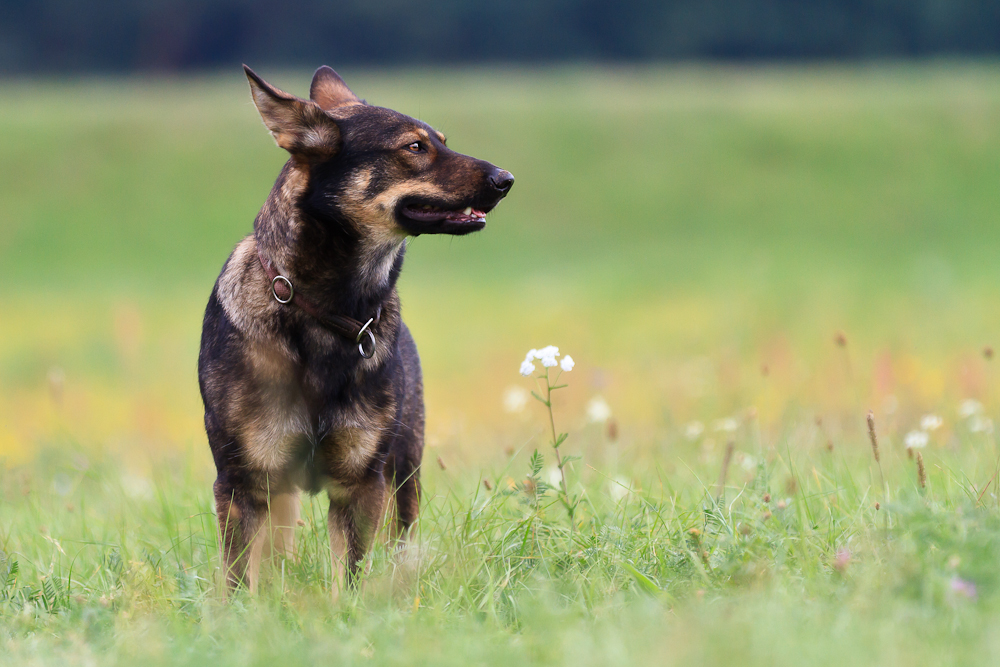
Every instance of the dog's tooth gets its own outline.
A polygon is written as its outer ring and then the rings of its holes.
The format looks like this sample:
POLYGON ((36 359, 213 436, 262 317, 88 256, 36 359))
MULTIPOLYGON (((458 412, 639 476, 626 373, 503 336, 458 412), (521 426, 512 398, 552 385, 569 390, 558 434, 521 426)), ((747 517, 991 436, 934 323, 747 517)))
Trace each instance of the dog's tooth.
POLYGON ((466 215, 470 215, 472 211, 472 207, 468 207, 464 209, 463 214, 466 215))

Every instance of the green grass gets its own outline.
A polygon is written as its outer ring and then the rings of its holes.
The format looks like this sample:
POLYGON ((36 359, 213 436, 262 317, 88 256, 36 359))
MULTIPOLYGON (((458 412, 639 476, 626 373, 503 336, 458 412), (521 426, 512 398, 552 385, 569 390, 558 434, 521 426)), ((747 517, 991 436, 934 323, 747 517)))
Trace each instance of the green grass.
POLYGON ((882 443, 890 499, 878 492, 862 443, 841 441, 832 452, 793 437, 777 444, 757 440, 752 420, 733 435, 740 449, 754 453, 736 456, 726 493, 717 502, 714 487, 697 481, 718 475, 717 462, 698 455, 702 448, 675 436, 665 448, 691 469, 685 474, 667 474, 655 456, 650 469, 621 479, 635 490, 612 500, 612 481, 588 467, 571 476, 573 491, 583 494, 580 528, 573 534, 551 491, 534 501, 530 488, 506 480, 531 474, 522 458, 488 472, 494 490, 488 492, 473 475, 430 467, 420 533, 405 556, 378 546, 361 593, 330 604, 324 502, 307 499, 298 530, 299 559, 272 566, 260 594, 221 601, 209 472, 184 457, 167 457, 151 480, 135 477, 108 459, 65 448, 42 451, 33 466, 4 473, 1 515, 7 572, 16 561, 18 570, 0 590, 2 659, 10 663, 125 664, 308 664, 324 660, 418 664, 631 664, 652 661, 668 664, 859 664, 968 664, 996 659, 991 630, 1000 619, 1000 580, 994 558, 1000 543, 1000 519, 992 493, 978 504, 962 471, 978 471, 984 482, 994 461, 994 444, 958 425, 953 451, 932 453, 929 487, 919 490, 914 465, 882 443))
MULTIPOLYGON (((1000 512, 993 482, 998 447, 982 426, 1000 409, 995 363, 981 353, 999 331, 1000 70, 995 63, 934 63, 917 66, 406 71, 343 73, 358 95, 425 119, 449 135, 449 145, 511 169, 518 183, 481 234, 458 239, 422 237, 410 244, 401 286, 405 314, 422 352, 428 400, 427 490, 418 537, 407 555, 376 548, 363 591, 331 604, 323 500, 306 499, 298 560, 273 566, 261 593, 222 602, 210 488, 214 473, 202 430, 195 371, 201 310, 221 263, 251 223, 283 160, 257 118, 239 71, 197 78, 10 81, 0 93, 0 261, 6 286, 0 295, 0 641, 2 664, 535 664, 987 664, 1000 653, 994 630, 1000 620, 1000 512), (568 452, 583 454, 570 473, 571 490, 584 498, 579 530, 573 533, 551 491, 535 504, 524 485, 536 447, 548 457, 539 477, 552 475, 540 406, 505 413, 502 397, 510 387, 531 387, 515 373, 525 350, 555 343, 578 361, 555 407, 568 452), (930 481, 922 490, 901 442, 928 411, 945 418, 923 453, 930 481), (863 424, 867 409, 876 410, 887 490, 882 492, 863 424), (587 402, 600 394, 612 407, 617 437, 587 419, 587 402), (720 502, 715 489, 729 439, 736 449, 720 502), (982 416, 961 417, 957 405, 969 397, 985 404, 982 416)), ((261 72, 286 91, 306 91, 307 72, 261 72)))

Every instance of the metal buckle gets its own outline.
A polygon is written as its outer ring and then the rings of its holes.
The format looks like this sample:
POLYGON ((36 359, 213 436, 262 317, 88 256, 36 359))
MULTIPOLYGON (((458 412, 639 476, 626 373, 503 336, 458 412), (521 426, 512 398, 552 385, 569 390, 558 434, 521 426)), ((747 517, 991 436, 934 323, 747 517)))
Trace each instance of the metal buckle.
POLYGON ((374 320, 374 318, 370 318, 361 328, 356 338, 358 345, 360 354, 363 358, 368 359, 372 358, 375 353, 377 345, 376 340, 372 332, 368 329, 374 320), (370 351, 366 354, 364 343, 362 340, 364 334, 368 335, 371 347, 370 351))
POLYGON ((294 288, 289 279, 281 275, 277 275, 272 279, 271 284, 272 295, 279 304, 288 304, 293 300, 294 294, 294 288), (289 297, 284 300, 278 296, 275 290, 275 285, 279 280, 284 282, 287 286, 289 290, 289 297))

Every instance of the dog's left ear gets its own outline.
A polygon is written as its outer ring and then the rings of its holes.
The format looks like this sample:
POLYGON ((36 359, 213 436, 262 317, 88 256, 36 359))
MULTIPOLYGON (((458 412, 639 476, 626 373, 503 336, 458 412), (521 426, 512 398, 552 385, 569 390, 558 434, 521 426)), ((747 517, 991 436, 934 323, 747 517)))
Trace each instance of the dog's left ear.
POLYGON ((243 65, 250 85, 253 100, 266 126, 279 146, 287 150, 294 156, 310 161, 327 158, 336 154, 340 147, 340 131, 336 121, 313 101, 304 100, 271 86, 248 67, 243 65))
POLYGON ((331 68, 324 65, 316 70, 310 88, 310 99, 323 109, 328 111, 339 107, 363 103, 347 86, 341 77, 331 68))

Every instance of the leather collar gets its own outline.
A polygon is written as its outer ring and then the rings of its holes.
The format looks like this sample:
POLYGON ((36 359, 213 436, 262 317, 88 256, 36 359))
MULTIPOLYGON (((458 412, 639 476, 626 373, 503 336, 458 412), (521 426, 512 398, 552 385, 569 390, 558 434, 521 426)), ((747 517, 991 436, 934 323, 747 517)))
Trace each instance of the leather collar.
POLYGON ((375 353, 377 342, 371 328, 379 323, 382 309, 378 307, 374 316, 363 323, 348 316, 324 314, 301 294, 296 292, 290 280, 285 276, 280 274, 258 244, 257 253, 261 264, 270 282, 270 290, 274 299, 282 305, 291 304, 298 307, 331 331, 358 344, 360 354, 364 358, 371 358, 375 353))

